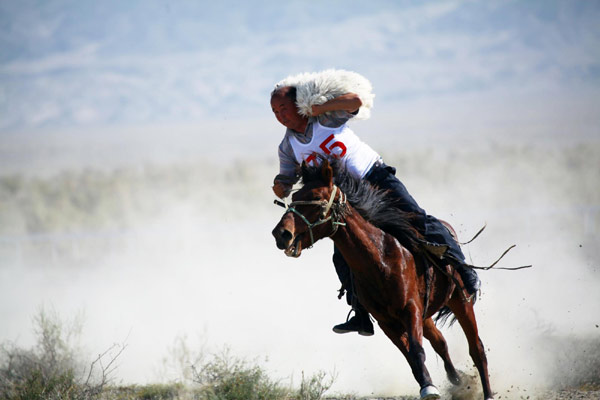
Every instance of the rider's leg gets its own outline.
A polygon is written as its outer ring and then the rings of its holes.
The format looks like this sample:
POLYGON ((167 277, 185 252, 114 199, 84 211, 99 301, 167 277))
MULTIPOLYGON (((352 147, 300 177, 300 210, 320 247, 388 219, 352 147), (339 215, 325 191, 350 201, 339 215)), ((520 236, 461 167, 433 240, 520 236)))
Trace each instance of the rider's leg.
POLYGON ((387 166, 384 165, 376 167, 367 175, 367 180, 380 189, 388 190, 392 195, 398 199, 398 207, 403 211, 410 213, 417 218, 414 221, 417 228, 428 242, 435 244, 448 246, 447 251, 450 256, 447 261, 453 265, 459 273, 466 289, 469 294, 475 294, 480 287, 480 281, 475 271, 464 263, 464 256, 458 244, 446 227, 436 218, 427 214, 418 204, 410 194, 404 185, 395 175, 395 168, 387 166))
POLYGON ((333 332, 340 333, 357 332, 361 335, 366 336, 370 336, 374 334, 373 326, 368 312, 360 303, 354 293, 351 272, 346 262, 338 249, 334 246, 333 260, 338 276, 346 292, 346 298, 347 302, 352 308, 354 312, 354 316, 346 320, 346 322, 333 326, 333 332))
POLYGON ((374 333, 374 329, 368 311, 358 302, 353 308, 354 316, 349 319, 345 322, 334 326, 333 331, 340 334, 352 332, 357 332, 363 336, 372 336, 374 333))

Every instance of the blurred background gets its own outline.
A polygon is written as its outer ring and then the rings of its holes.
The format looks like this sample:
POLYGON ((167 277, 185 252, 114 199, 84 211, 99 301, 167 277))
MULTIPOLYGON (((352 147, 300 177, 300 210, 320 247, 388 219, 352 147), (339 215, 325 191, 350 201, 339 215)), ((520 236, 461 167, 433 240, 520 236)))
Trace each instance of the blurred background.
MULTIPOLYGON (((270 233, 283 211, 272 204, 271 183, 278 170, 277 149, 284 132, 270 111, 269 94, 275 82, 291 74, 337 67, 358 72, 372 81, 376 98, 371 120, 352 123, 353 130, 398 169, 398 176, 426 211, 453 224, 464 242, 487 223, 485 232, 464 250, 470 262, 487 266, 511 244, 518 244, 502 261, 502 266, 535 265, 526 271, 482 271, 483 288, 476 310, 489 361, 493 388, 499 392, 549 386, 559 373, 578 371, 576 357, 565 357, 563 345, 599 339, 600 262, 600 1, 285 1, 34 1, 0 2, 0 339, 26 346, 34 342, 31 318, 44 306, 67 318, 83 314, 82 347, 92 355, 119 341, 127 343, 116 374, 126 384, 178 379, 162 362, 178 338, 186 338, 192 348, 228 346, 240 356, 260 359, 276 377, 297 379, 303 371, 337 371, 334 392, 413 394, 419 392, 405 360, 379 329, 372 338, 334 334, 330 327, 343 321, 349 308, 335 297, 339 286, 331 261, 332 243, 324 240, 298 259, 288 259, 277 249, 270 233)), ((465 339, 458 325, 444 331, 457 367, 471 370, 465 339)), ((427 346, 428 362, 435 383, 445 382, 442 363, 427 346)))

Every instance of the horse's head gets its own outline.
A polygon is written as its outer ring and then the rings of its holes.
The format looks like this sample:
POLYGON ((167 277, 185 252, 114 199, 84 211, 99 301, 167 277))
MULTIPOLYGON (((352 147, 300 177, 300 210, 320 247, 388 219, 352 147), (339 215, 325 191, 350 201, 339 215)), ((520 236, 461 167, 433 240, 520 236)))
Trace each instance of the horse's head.
POLYGON ((299 257, 304 248, 310 248, 317 241, 325 237, 335 234, 339 226, 344 224, 340 221, 346 206, 345 196, 333 183, 333 170, 327 161, 323 160, 319 167, 309 167, 302 163, 302 175, 303 187, 292 196, 292 200, 277 226, 273 229, 272 233, 276 240, 277 247, 285 251, 286 256, 299 257))

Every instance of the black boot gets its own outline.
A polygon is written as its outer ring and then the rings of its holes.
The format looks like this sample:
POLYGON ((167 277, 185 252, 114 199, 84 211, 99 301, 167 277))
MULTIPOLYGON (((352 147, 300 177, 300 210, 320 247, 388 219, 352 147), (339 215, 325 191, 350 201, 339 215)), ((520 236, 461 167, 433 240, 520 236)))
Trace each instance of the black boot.
POLYGON ((357 332, 363 336, 372 336, 374 333, 373 325, 370 319, 370 317, 367 311, 362 309, 354 309, 355 314, 352 318, 348 319, 345 323, 339 324, 333 327, 333 331, 340 334, 352 332, 357 332))

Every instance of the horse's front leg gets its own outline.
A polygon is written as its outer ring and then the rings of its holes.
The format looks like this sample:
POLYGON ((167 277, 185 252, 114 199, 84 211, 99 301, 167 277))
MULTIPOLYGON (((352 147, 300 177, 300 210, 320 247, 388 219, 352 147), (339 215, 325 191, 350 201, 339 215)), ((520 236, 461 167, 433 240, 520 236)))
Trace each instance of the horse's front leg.
POLYGON ((412 366, 413 373, 421 388, 420 393, 421 399, 440 399, 440 393, 437 388, 433 385, 431 378, 425 364, 426 355, 422 345, 423 339, 423 322, 422 318, 423 310, 412 301, 405 307, 404 318, 404 323, 407 328, 407 333, 409 348, 408 356, 412 366))
POLYGON ((402 322, 399 320, 389 324, 380 323, 380 326, 384 332, 402 352, 406 358, 410 366, 414 376, 421 388, 420 393, 421 399, 431 400, 440 398, 440 394, 437 388, 433 384, 430 376, 425 364, 425 352, 422 346, 423 333, 423 329, 421 317, 422 310, 409 305, 403 314, 402 322), (406 330, 405 326, 409 327, 406 330))

